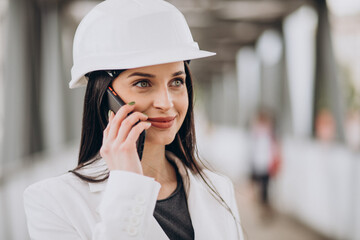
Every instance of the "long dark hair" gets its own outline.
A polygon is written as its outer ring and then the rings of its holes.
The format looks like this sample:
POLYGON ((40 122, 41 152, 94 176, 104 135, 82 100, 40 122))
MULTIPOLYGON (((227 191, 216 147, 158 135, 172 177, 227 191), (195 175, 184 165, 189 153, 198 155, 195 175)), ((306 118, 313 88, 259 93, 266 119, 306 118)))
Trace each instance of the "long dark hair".
MULTIPOLYGON (((80 149, 79 153, 78 166, 74 169, 69 171, 85 181, 90 182, 101 182, 106 180, 109 176, 109 172, 103 172, 96 176, 87 176, 79 172, 82 168, 91 164, 100 159, 99 151, 102 145, 103 132, 107 124, 107 101, 104 101, 105 92, 108 86, 114 78, 104 71, 95 71, 88 75, 88 81, 85 95, 83 116, 80 149)), ((191 74, 189 68, 188 63, 184 62, 186 77, 186 85, 188 93, 188 109, 184 121, 173 142, 167 145, 165 149, 175 154, 181 160, 183 164, 195 174, 200 176, 200 177, 209 189, 214 198, 229 211, 235 220, 238 221, 229 206, 223 199, 212 183, 203 171, 207 167, 200 159, 197 151, 196 142, 193 107, 194 103, 193 84, 191 74)))

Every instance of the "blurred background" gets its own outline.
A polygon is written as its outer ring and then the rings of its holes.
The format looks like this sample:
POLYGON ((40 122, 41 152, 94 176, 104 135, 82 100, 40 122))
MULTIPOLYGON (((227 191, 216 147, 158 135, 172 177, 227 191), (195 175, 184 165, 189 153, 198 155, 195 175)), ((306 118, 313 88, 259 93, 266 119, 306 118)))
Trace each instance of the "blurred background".
MULTIPOLYGON (((202 49, 217 52, 215 57, 192 61, 190 66, 195 79, 196 91, 196 125, 200 157, 208 161, 214 169, 231 177, 234 182, 243 228, 248 239, 360 239, 360 0, 172 0, 171 2, 184 13, 195 39, 202 49)), ((68 85, 72 63, 72 39, 77 26, 84 15, 100 1, 68 0, 0 0, 0 240, 27 240, 28 236, 21 194, 27 186, 36 181, 61 174, 76 166, 79 144, 84 89, 69 90, 68 85)))

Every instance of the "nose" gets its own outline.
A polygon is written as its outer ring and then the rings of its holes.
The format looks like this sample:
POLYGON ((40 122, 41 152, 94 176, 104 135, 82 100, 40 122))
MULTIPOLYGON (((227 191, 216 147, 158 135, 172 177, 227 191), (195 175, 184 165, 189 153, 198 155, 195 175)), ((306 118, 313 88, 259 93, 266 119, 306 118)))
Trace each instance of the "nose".
POLYGON ((170 91, 169 93, 169 89, 166 87, 164 87, 157 91, 154 102, 154 107, 161 110, 166 111, 170 109, 174 106, 172 97, 170 91))

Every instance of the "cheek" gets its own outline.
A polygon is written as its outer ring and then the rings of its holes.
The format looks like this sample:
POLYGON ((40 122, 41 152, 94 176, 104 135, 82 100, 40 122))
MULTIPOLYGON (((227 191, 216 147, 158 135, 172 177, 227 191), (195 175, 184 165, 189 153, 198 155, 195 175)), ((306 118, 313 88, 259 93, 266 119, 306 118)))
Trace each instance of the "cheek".
POLYGON ((151 104, 151 98, 147 97, 146 95, 136 94, 135 94, 130 91, 124 93, 124 90, 122 93, 122 97, 124 101, 124 102, 128 103, 134 101, 135 103, 135 111, 143 112, 150 108, 151 104))
POLYGON ((189 107, 188 98, 185 98, 184 102, 183 103, 183 109, 185 116, 187 112, 189 107))
POLYGON ((136 98, 134 98, 135 103, 135 111, 144 112, 149 111, 147 110, 151 109, 152 103, 152 99, 144 97, 145 96, 139 96, 136 98))
POLYGON ((186 91, 185 93, 181 94, 178 99, 177 104, 177 108, 180 114, 181 114, 181 118, 184 119, 188 109, 189 105, 188 95, 186 91))

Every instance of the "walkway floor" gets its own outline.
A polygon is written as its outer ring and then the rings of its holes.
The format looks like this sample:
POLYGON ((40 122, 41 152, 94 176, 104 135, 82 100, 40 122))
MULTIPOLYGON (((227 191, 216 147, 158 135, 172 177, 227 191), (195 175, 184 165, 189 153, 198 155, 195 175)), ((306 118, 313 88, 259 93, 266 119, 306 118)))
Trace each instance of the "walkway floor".
POLYGON ((243 184, 243 185, 235 187, 238 206, 244 231, 245 236, 247 240, 330 240, 322 236, 313 230, 292 218, 273 211, 267 210, 261 207, 257 200, 253 189, 250 184, 243 184))

